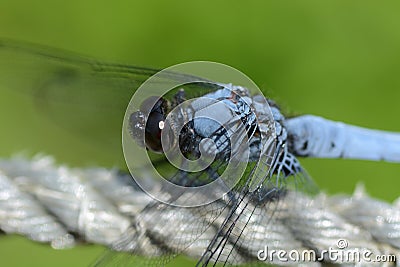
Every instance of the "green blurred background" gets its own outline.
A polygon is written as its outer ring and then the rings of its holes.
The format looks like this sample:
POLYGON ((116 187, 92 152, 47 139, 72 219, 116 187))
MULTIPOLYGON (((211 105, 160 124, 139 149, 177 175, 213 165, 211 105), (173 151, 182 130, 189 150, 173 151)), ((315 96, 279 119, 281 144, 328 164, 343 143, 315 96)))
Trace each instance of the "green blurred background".
MULTIPOLYGON (((106 60, 160 68, 191 60, 209 60, 228 64, 244 72, 260 86, 268 97, 272 97, 290 114, 309 113, 362 126, 387 130, 400 131, 399 115, 400 111, 400 1, 260 1, 140 1, 57 1, 53 0, 31 1, 0 0, 0 36, 33 42, 63 48, 106 60)), ((77 135, 65 131, 38 113, 26 97, 0 86, 0 157, 8 157, 21 151, 29 155, 42 152, 55 156, 58 162, 76 166, 98 165, 114 166, 116 157, 115 152, 105 151, 77 135)), ((358 182, 364 182, 368 191, 372 196, 391 201, 399 195, 399 177, 400 165, 381 162, 370 162, 335 160, 307 160, 300 160, 322 190, 332 194, 342 192, 351 193, 358 182)), ((0 265, 5 266, 87 266, 103 251, 102 247, 88 245, 65 251, 56 251, 45 245, 40 245, 19 237, 2 235, 0 239, 0 265)))

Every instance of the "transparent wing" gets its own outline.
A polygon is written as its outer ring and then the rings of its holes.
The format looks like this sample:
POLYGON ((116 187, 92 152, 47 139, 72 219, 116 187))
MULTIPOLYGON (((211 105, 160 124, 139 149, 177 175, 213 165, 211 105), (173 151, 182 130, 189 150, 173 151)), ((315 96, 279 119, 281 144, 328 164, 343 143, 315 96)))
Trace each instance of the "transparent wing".
MULTIPOLYGON (((37 104, 38 109, 46 116, 63 128, 84 137, 95 145, 102 146, 105 152, 115 154, 119 161, 119 167, 125 168, 122 158, 121 147, 121 132, 123 117, 128 103, 136 89, 150 76, 154 74, 159 70, 147 68, 116 64, 105 63, 94 59, 70 52, 42 46, 4 39, 0 39, 0 88, 14 90, 25 93, 30 96, 37 104)), ((171 81, 185 81, 188 75, 164 72, 160 77, 159 82, 167 84, 171 81)))
POLYGON ((262 185, 255 192, 250 192, 248 186, 235 188, 235 200, 230 206, 228 214, 220 225, 214 238, 210 243, 197 266, 215 266, 219 261, 228 266, 245 264, 249 265, 270 264, 299 264, 295 262, 289 263, 274 261, 261 262, 258 258, 260 250, 265 250, 266 245, 270 251, 296 251, 300 252, 307 249, 303 244, 303 240, 297 239, 292 230, 289 221, 293 222, 294 214, 298 214, 300 210, 306 208, 310 200, 309 196, 316 193, 317 189, 313 182, 307 174, 301 167, 296 158, 286 151, 277 151, 277 157, 270 171, 266 176, 262 185))
MULTIPOLYGON (((200 258, 209 242, 216 235, 216 226, 213 225, 217 218, 221 217, 228 206, 222 199, 204 206, 185 208, 173 206, 155 201, 151 203, 141 211, 138 215, 134 217, 132 225, 126 234, 124 239, 113 245, 112 249, 118 251, 128 251, 129 253, 120 254, 114 251, 110 251, 103 256, 95 266, 164 266, 173 258, 177 255, 185 253, 194 258, 200 258)), ((211 166, 207 167, 204 171, 195 173, 178 170, 168 179, 175 184, 190 186, 197 186, 200 180, 202 184, 211 182, 219 176, 219 172, 224 170, 228 163, 224 159, 222 154, 211 166)), ((207 199, 208 196, 200 194, 191 197, 203 198, 207 199)), ((166 192, 162 189, 158 192, 161 194, 166 192)), ((182 194, 181 198, 187 197, 182 194)), ((161 168, 165 167, 162 163, 161 168)))
MULTIPOLYGON (((113 249, 127 252, 123 253, 114 251, 109 251, 97 262, 95 266, 165 266, 175 257, 182 254, 188 256, 194 260, 200 259, 197 266, 215 266, 219 263, 229 266, 261 264, 257 259, 258 252, 268 246, 270 250, 301 251, 306 249, 302 241, 296 238, 288 221, 293 222, 294 214, 298 214, 300 210, 306 208, 310 195, 316 192, 315 186, 304 170, 294 167, 293 163, 297 163, 290 157, 284 161, 277 161, 272 172, 267 176, 262 189, 254 192, 249 192, 249 186, 237 186, 226 197, 205 206, 190 208, 175 207, 156 202, 151 203, 134 219, 131 227, 123 240, 119 241, 113 249), (286 171, 296 168, 296 173, 290 173, 286 171)), ((176 175, 187 181, 192 179, 182 172, 176 175)), ((243 176, 249 178, 254 167, 249 166, 249 171, 243 176)))

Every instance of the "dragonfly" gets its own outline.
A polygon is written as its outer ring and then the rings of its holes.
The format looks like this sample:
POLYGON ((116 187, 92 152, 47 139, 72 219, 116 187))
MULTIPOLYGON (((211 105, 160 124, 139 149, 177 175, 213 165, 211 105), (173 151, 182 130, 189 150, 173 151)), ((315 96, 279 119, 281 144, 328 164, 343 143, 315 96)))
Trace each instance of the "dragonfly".
MULTIPOLYGON (((125 113, 131 97, 142 84, 160 71, 155 69, 102 62, 82 55, 43 46, 2 39, 0 43, 0 86, 26 93, 31 96, 43 113, 58 124, 81 135, 90 133, 89 138, 106 149, 120 151, 120 130, 125 130, 132 142, 138 144, 142 152, 148 155, 157 171, 164 174, 169 182, 185 188, 198 188, 216 181, 227 168, 232 157, 237 166, 243 166, 243 170, 230 172, 229 177, 234 183, 225 180, 215 187, 226 190, 216 199, 208 202, 209 195, 203 192, 188 196, 185 192, 177 196, 166 187, 150 188, 152 195, 164 196, 163 201, 153 200, 134 216, 127 234, 111 246, 111 250, 96 262, 96 266, 122 265, 143 266, 164 266, 180 254, 186 254, 198 260, 196 266, 259 264, 257 253, 266 244, 273 248, 282 249, 281 239, 285 238, 291 249, 305 250, 309 245, 310 240, 297 240, 291 236, 295 230, 287 220, 289 215, 306 208, 309 200, 319 190, 299 162, 298 157, 347 158, 373 160, 400 161, 400 134, 367 129, 332 121, 310 115, 288 118, 283 115, 275 102, 261 95, 254 95, 245 87, 214 81, 181 73, 165 72, 158 77, 155 84, 168 86, 172 82, 185 83, 166 94, 144 99, 137 109, 125 113), (176 167, 171 165, 167 157, 171 147, 177 147, 185 158, 194 161, 201 171, 193 172, 187 171, 183 165, 176 167), (230 114, 220 126, 195 114, 218 114, 230 114), (192 200, 203 200, 207 203, 199 206, 183 207, 178 205, 192 200), (200 156, 208 153, 213 156, 210 165, 205 165, 200 156), (209 101, 202 102, 194 101, 182 106, 186 100, 204 96, 209 101), (167 148, 162 146, 161 137, 164 133, 168 137, 167 148), (174 116, 167 117, 174 110, 174 116), (245 149, 239 144, 246 144, 245 149)), ((142 175, 147 179, 155 179, 150 175, 142 175)), ((145 173, 149 165, 140 169, 145 173)), ((121 164, 121 168, 126 170, 125 164, 121 164)))

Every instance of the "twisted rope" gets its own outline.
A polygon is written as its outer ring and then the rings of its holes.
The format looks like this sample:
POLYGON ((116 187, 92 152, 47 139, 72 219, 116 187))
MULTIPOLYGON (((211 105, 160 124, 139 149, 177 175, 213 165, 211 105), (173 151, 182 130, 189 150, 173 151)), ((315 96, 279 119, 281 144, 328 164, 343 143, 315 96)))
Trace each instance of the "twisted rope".
MULTIPOLYGON (((50 156, 38 156, 32 159, 17 157, 9 159, 0 159, 0 229, 7 234, 16 233, 38 242, 45 242, 58 249, 68 248, 77 244, 77 238, 90 242, 110 246, 117 242, 124 245, 113 248, 124 251, 130 251, 138 243, 147 244, 141 253, 155 256, 161 249, 149 241, 147 236, 130 227, 134 217, 152 200, 132 182, 130 176, 119 173, 115 170, 100 168, 71 168, 56 165, 50 156)), ((321 194, 313 198, 299 194, 289 194, 279 206, 280 212, 278 217, 270 216, 274 221, 264 225, 249 223, 241 238, 252 238, 243 244, 249 244, 248 251, 258 251, 267 245, 272 249, 289 251, 295 249, 299 251, 310 249, 319 253, 337 244, 338 240, 346 240, 349 248, 361 251, 367 249, 377 255, 400 255, 400 201, 396 201, 392 204, 369 197, 360 185, 352 196, 345 195, 329 196, 321 194), (300 202, 306 203, 306 209, 289 209, 296 212, 283 212, 291 205, 295 205, 300 202), (257 239, 257 232, 262 234, 263 238, 257 239)), ((199 258, 210 240, 215 234, 215 229, 211 227, 184 252, 189 256, 199 258)), ((169 232, 159 233, 161 238, 166 238, 164 244, 173 246, 174 228, 169 232)), ((174 213, 174 220, 183 220, 192 214, 183 208, 174 213)), ((170 216, 160 209, 158 216, 161 219, 170 216)), ((145 222, 143 227, 157 227, 156 223, 145 222)), ((272 262, 281 265, 296 264, 293 262, 272 262)), ((378 267, 384 263, 368 263, 378 267)), ((388 261, 387 266, 396 264, 388 261)), ((151 229, 155 234, 158 229, 151 229)), ((321 263, 313 262, 317 266, 321 263)))

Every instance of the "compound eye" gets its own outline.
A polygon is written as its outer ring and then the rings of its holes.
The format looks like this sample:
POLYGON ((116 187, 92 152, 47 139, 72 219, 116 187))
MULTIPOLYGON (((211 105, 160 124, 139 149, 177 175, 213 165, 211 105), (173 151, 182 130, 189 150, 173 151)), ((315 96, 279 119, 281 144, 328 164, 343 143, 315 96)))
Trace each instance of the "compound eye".
POLYGON ((161 97, 151 96, 143 102, 140 108, 141 112, 145 114, 148 113, 148 115, 145 127, 145 144, 147 148, 155 152, 163 152, 161 141, 161 133, 164 128, 164 126, 168 105, 168 101, 161 97))
POLYGON ((161 139, 161 133, 164 127, 164 119, 165 121, 164 115, 156 110, 151 112, 150 113, 147 120, 145 131, 145 139, 146 147, 155 152, 163 152, 162 148, 161 139))

